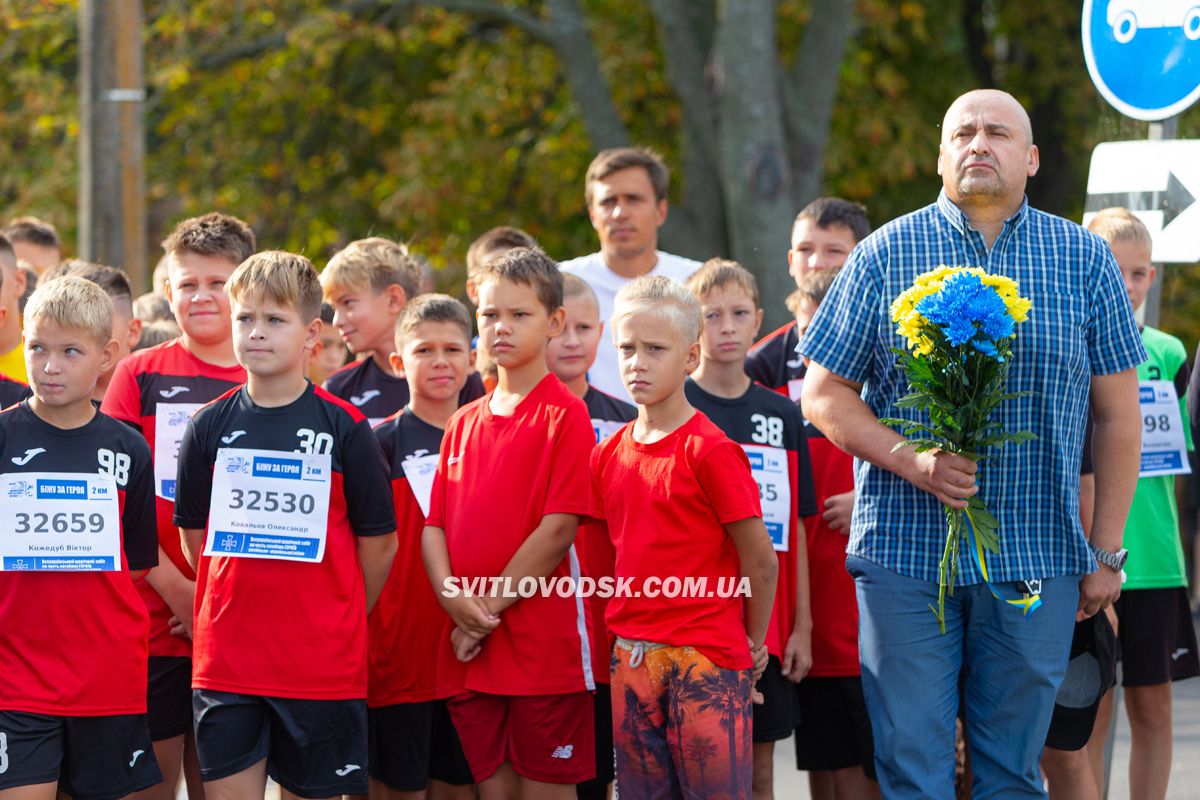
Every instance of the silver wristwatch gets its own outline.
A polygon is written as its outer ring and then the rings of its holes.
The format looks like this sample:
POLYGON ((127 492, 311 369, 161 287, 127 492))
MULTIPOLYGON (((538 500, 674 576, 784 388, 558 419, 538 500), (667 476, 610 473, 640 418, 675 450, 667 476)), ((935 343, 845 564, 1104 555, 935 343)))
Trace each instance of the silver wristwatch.
POLYGON ((1128 552, 1125 548, 1120 549, 1115 552, 1109 552, 1089 543, 1089 547, 1097 562, 1112 569, 1114 572, 1121 573, 1128 556, 1128 552))

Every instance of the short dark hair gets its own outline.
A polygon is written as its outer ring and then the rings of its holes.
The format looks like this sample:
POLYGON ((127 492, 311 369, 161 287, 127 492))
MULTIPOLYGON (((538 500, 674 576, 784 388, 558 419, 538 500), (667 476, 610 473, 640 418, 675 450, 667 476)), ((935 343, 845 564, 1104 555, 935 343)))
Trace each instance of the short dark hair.
MULTIPOLYGON (((6 261, 15 267, 16 263, 16 259, 15 252, 10 241, 4 234, 0 233, 0 261, 6 261)), ((3 273, 0 271, 0 287, 3 283, 3 273)))
POLYGON ((538 246, 534 237, 522 229, 511 226, 498 226, 492 228, 474 240, 468 249, 466 257, 469 277, 473 276, 486 261, 493 256, 505 251, 520 247, 531 248, 538 246))
POLYGON ((11 242, 19 241, 45 247, 52 247, 61 249, 61 239, 55 227, 50 223, 33 216, 20 216, 12 219, 2 231, 11 242))
POLYGON ((835 226, 843 226, 850 230, 856 243, 867 237, 872 231, 867 215, 867 208, 862 204, 836 197, 820 197, 806 205, 799 213, 793 223, 793 232, 797 223, 804 219, 812 220, 818 228, 825 229, 835 226))
POLYGON ((162 243, 163 250, 167 255, 187 252, 208 256, 216 256, 228 259, 235 264, 240 264, 257 250, 257 242, 254 233, 246 223, 235 217, 215 212, 183 220, 162 243))
POLYGON ((445 322, 455 324, 462 332, 468 348, 472 337, 472 328, 470 315, 465 306, 459 300, 444 294, 431 293, 418 296, 402 310, 396 321, 395 330, 395 339, 398 346, 416 331, 416 327, 425 322, 445 322))
POLYGON ((68 276, 78 276, 101 287, 112 301, 114 306, 125 316, 133 317, 133 298, 131 285, 125 272, 118 268, 90 262, 79 259, 71 259, 48 272, 42 280, 49 281, 68 276))
POLYGON ((590 207, 592 200, 592 184, 626 168, 639 167, 645 169, 653 188, 657 202, 666 199, 669 187, 669 172, 662 159, 656 152, 647 148, 624 147, 602 150, 592 161, 587 171, 585 179, 585 200, 590 207))
POLYGON ((563 277, 557 263, 538 248, 515 248, 484 262, 475 279, 481 283, 488 278, 506 280, 531 286, 548 312, 552 314, 563 305, 563 277))

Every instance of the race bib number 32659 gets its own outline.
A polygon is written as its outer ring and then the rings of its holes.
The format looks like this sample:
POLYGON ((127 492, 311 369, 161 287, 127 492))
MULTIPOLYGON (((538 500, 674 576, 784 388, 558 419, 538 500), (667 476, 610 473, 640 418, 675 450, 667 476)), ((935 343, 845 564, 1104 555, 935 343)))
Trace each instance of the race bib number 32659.
POLYGON ((97 474, 62 473, 13 473, 0 476, 0 569, 7 571, 115 571, 121 569, 121 543, 118 492, 114 478, 97 474))
POLYGON ((332 472, 330 455, 226 448, 218 450, 214 472, 205 555, 276 559, 317 563, 322 561, 326 542, 328 508, 332 472))

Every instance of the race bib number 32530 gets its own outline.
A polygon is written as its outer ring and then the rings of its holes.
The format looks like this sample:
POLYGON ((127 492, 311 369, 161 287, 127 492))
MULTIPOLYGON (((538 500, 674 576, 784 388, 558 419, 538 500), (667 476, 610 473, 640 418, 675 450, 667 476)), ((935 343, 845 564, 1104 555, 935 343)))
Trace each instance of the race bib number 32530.
POLYGON ((326 541, 328 508, 332 472, 330 455, 259 450, 226 448, 218 450, 214 472, 205 555, 275 559, 317 563, 323 559, 326 541))
POLYGON ((0 476, 0 569, 7 571, 115 571, 121 569, 121 545, 118 490, 113 477, 96 474, 62 473, 13 473, 0 476))

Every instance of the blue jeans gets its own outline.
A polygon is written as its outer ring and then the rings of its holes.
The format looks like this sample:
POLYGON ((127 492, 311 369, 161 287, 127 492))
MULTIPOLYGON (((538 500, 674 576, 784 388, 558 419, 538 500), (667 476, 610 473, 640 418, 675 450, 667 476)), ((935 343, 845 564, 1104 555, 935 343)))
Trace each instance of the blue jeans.
POLYGON ((851 555, 846 565, 855 582, 860 618, 859 639, 863 688, 875 742, 876 767, 882 795, 887 798, 954 798, 955 720, 959 708, 959 673, 964 673, 965 720, 975 800, 990 798, 1045 797, 1038 762, 1051 718, 1055 696, 1066 669, 1078 600, 1079 575, 1042 580, 1042 607, 1025 619, 1017 608, 995 599, 984 584, 959 587, 945 601, 946 633, 941 635, 929 605, 937 606, 938 585, 906 576, 851 555))

